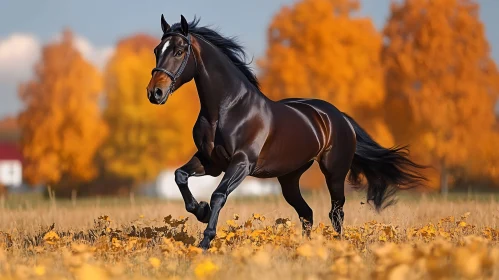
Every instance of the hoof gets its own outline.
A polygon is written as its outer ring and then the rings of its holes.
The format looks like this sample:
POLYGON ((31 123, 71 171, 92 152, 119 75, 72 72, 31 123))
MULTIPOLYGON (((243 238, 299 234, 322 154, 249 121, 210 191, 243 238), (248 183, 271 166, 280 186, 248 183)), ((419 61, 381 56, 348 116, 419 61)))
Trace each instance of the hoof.
POLYGON ((202 201, 199 203, 199 207, 198 207, 195 215, 200 222, 204 223, 208 223, 209 220, 211 215, 211 209, 208 203, 204 201, 202 201))
POLYGON ((206 238, 202 238, 204 239, 200 242, 199 247, 199 248, 203 249, 203 252, 206 252, 210 247, 210 240, 206 238))

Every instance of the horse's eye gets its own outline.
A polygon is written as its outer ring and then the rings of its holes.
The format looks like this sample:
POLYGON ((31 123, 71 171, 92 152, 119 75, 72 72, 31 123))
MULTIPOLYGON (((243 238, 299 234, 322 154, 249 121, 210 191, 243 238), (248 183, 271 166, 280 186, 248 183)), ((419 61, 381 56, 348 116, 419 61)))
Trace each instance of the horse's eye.
POLYGON ((175 57, 180 57, 178 56, 182 55, 182 50, 177 50, 175 53, 175 57))

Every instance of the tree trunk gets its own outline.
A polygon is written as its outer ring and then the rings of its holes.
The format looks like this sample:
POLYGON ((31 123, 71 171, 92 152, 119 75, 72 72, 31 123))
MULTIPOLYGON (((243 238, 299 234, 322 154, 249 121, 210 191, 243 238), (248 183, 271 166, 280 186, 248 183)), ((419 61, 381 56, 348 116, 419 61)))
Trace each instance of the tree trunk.
POLYGON ((440 178, 440 187, 441 193, 442 195, 447 196, 448 192, 448 171, 446 167, 445 163, 442 163, 442 166, 440 178))

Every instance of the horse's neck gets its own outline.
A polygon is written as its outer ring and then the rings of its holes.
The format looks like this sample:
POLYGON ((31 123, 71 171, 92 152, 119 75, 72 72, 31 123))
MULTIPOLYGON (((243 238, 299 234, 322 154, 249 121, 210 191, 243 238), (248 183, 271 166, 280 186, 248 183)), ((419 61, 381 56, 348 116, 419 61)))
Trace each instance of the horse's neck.
POLYGON ((238 70, 236 66, 220 51, 210 44, 202 40, 203 52, 202 50, 199 66, 198 73, 195 77, 195 81, 200 101, 202 113, 212 121, 218 120, 221 107, 225 110, 229 108, 236 102, 246 97, 245 94, 256 94, 255 90, 248 90, 246 86, 248 82, 241 79, 241 75, 236 74, 238 70))
MULTIPOLYGON (((216 81, 208 76, 208 68, 199 74, 195 77, 195 81, 201 107, 201 113, 207 117, 213 122, 217 120, 219 114, 219 110, 222 105, 223 98, 224 94, 222 93, 227 89, 216 87, 221 82, 216 81)), ((225 88, 228 85, 224 85, 225 88)))

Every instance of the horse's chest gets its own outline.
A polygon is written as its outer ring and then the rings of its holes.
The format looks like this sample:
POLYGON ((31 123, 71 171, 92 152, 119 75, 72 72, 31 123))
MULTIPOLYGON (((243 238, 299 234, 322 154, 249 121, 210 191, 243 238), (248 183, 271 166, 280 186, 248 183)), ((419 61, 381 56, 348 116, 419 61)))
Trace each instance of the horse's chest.
POLYGON ((225 168, 230 160, 230 154, 227 148, 222 132, 217 126, 211 132, 206 134, 201 140, 200 150, 212 163, 225 169, 225 168))

